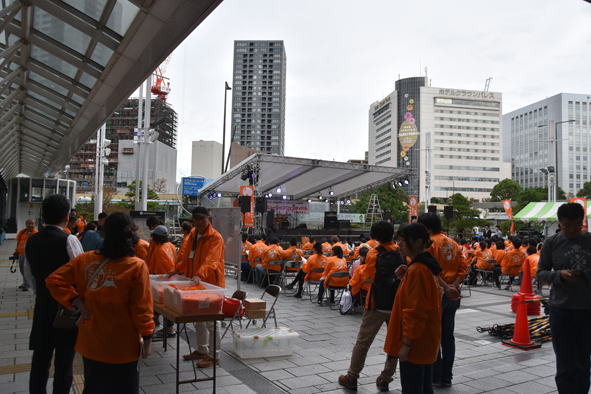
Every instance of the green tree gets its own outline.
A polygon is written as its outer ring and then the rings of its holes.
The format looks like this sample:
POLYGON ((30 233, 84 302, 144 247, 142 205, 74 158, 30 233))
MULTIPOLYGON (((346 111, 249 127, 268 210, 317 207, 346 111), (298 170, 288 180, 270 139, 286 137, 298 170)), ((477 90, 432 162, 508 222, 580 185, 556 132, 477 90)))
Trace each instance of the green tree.
MULTIPOLYGON (((548 188, 543 188, 538 187, 536 188, 531 188, 523 189, 519 194, 517 200, 518 203, 514 210, 514 214, 518 212, 525 207, 528 203, 533 202, 537 202, 548 201, 548 188)), ((558 188, 558 200, 565 200, 566 196, 564 192, 561 188, 558 188)))
POLYGON ((351 207, 353 212, 366 214, 371 195, 375 193, 378 196, 380 207, 384 213, 384 216, 390 216, 395 221, 400 223, 407 221, 408 213, 408 208, 406 204, 408 203, 408 197, 404 191, 400 188, 393 189, 388 183, 377 188, 361 193, 357 202, 351 207))
MULTIPOLYGON (((129 210, 133 209, 134 205, 135 197, 135 189, 136 181, 134 181, 128 185, 128 192, 125 194, 128 200, 124 200, 118 205, 121 207, 129 210)), ((159 203, 152 201, 148 201, 147 206, 148 211, 155 211, 159 210, 159 203)), ((159 196, 152 188, 148 187, 148 200, 158 200, 159 196)), ((142 188, 142 184, 140 181, 140 198, 141 196, 142 188)))
POLYGON ((453 209, 454 216, 451 220, 447 221, 447 226, 449 230, 453 230, 456 232, 463 232, 461 233, 471 232, 472 227, 488 225, 491 223, 480 218, 480 213, 477 209, 473 209, 471 201, 460 193, 456 193, 449 197, 449 202, 453 209))
POLYGON ((521 187, 516 181, 509 179, 504 179, 496 184, 493 188, 491 192, 491 201, 500 201, 508 199, 516 200, 518 196, 521 191, 521 187))
POLYGON ((583 184, 583 188, 578 191, 576 195, 578 197, 582 197, 591 198, 591 182, 586 182, 583 184))

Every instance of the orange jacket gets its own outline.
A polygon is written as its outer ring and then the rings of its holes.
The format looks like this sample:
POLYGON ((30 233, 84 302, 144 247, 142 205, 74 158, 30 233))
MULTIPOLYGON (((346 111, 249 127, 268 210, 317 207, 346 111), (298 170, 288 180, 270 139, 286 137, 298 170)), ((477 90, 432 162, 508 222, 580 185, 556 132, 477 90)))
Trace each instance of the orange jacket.
POLYGON ((129 363, 138 360, 140 352, 140 338, 151 334, 154 330, 152 293, 150 287, 148 270, 144 261, 136 257, 126 257, 108 262, 89 287, 87 281, 105 257, 93 250, 80 255, 55 271, 46 278, 46 285, 53 298, 66 307, 71 307, 72 300, 79 296, 83 299, 86 308, 90 313, 90 319, 81 322, 79 326, 76 347, 76 351, 88 359, 110 364, 129 363))
POLYGON ((76 221, 76 225, 78 233, 79 234, 83 233, 85 231, 86 221, 79 217, 76 221))
POLYGON ((338 242, 334 244, 333 247, 336 246, 340 246, 343 252, 344 257, 350 256, 349 255, 350 253, 348 247, 345 243, 341 242, 338 242))
POLYGON ((526 257, 526 261, 529 261, 531 279, 535 278, 537 274, 537 269, 540 256, 537 252, 526 257))
POLYGON ((323 244, 322 242, 322 247, 323 253, 326 253, 331 254, 332 252, 332 245, 328 242, 324 242, 323 244))
POLYGON ((412 262, 409 267, 401 283, 395 298, 389 322, 387 326, 388 331, 384 349, 390 356, 398 357, 399 351, 403 344, 401 339, 404 337, 411 341, 411 346, 408 356, 408 361, 414 364, 431 364, 436 361, 440 344, 441 332, 441 292, 433 272, 424 263, 412 262))
POLYGON ((378 241, 374 239, 371 239, 367 241, 366 244, 369 245, 370 248, 376 248, 379 244, 379 242, 378 241))
POLYGON ((315 269, 324 268, 326 263, 327 257, 323 255, 313 254, 307 259, 306 263, 303 264, 302 269, 306 274, 304 281, 319 281, 323 274, 324 273, 312 273, 312 270, 315 269))
POLYGON ((150 244, 146 241, 142 239, 138 239, 140 240, 135 244, 134 250, 135 248, 136 257, 137 257, 147 262, 147 260, 150 248, 150 244))
POLYGON ((241 251, 242 255, 246 255, 247 254, 246 252, 250 250, 250 248, 252 245, 253 244, 248 241, 244 241, 243 243, 242 241, 242 249, 241 251))
POLYGON ((291 261, 300 261, 304 254, 302 250, 297 248, 296 246, 290 246, 290 247, 284 250, 283 258, 286 260, 291 261))
POLYGON ((355 248, 353 253, 352 260, 357 260, 359 257, 359 252, 361 248, 365 247, 369 249, 373 248, 372 247, 366 243, 363 243, 361 244, 355 248))
POLYGON ((497 250, 494 255, 494 259, 496 260, 496 264, 499 265, 501 265, 503 260, 506 253, 507 252, 503 249, 499 250, 497 250))
POLYGON ((309 251, 311 251, 313 249, 313 245, 310 241, 306 242, 302 245, 302 250, 309 251))
POLYGON ((362 264, 358 266, 349 282, 349 286, 351 287, 351 291, 352 295, 356 295, 362 290, 369 291, 370 285, 369 281, 363 281, 362 279, 363 271, 365 270, 366 264, 362 264))
POLYGON ((482 250, 480 249, 475 252, 474 257, 476 261, 476 268, 480 270, 492 270, 493 266, 493 264, 489 260, 493 260, 493 256, 492 252, 488 249, 482 250))
POLYGON ((514 249, 506 253, 502 261, 501 266, 502 273, 512 276, 518 276, 521 271, 522 265, 524 261, 526 256, 520 249, 514 249))
POLYGON ((148 267, 150 274, 165 274, 171 271, 175 268, 175 264, 177 260, 176 249, 174 245, 170 242, 159 244, 153 241, 154 245, 150 250, 150 253, 145 261, 148 267))
POLYGON ((457 243, 442 233, 431 235, 432 244, 428 251, 436 259, 440 266, 441 270, 440 276, 446 283, 451 284, 459 277, 463 281, 468 272, 468 264, 462 253, 461 248, 457 243))
POLYGON ((329 286, 339 286, 343 287, 347 285, 349 281, 349 277, 347 276, 343 278, 332 278, 331 275, 338 272, 348 272, 348 268, 346 260, 343 258, 339 258, 336 256, 330 256, 327 260, 324 267, 324 271, 322 275, 325 279, 324 284, 325 289, 329 286))
POLYGON ((521 252, 525 254, 526 251, 528 247, 528 245, 521 245, 519 249, 521 252))
POLYGON ((219 232, 215 230, 211 224, 210 224, 197 240, 195 249, 193 252, 193 246, 197 237, 197 229, 193 228, 190 235, 189 242, 189 250, 184 260, 177 264, 177 270, 185 276, 190 277, 197 276, 205 282, 221 287, 225 287, 224 266, 224 240, 219 232))
MULTIPOLYGON (((378 252, 373 246, 367 253, 365 263, 366 267, 360 275, 363 282, 367 281, 369 283, 369 287, 368 294, 371 294, 371 288, 375 276, 376 266, 375 268, 378 252)), ((392 241, 385 243, 380 245, 387 250, 397 250, 398 246, 392 241)), ((372 297, 366 297, 366 303, 365 308, 368 309, 373 308, 373 302, 372 297)))
POLYGON ((190 233, 185 235, 184 235, 181 241, 177 255, 177 261, 181 261, 188 256, 187 255, 187 254, 191 246, 189 243, 190 233))
POLYGON ((38 232, 39 231, 35 228, 30 233, 25 229, 20 230, 17 235, 16 238, 17 245, 15 251, 19 256, 23 256, 25 255, 24 248, 27 241, 30 236, 38 232))
POLYGON ((268 247, 265 243, 264 241, 260 240, 253 244, 250 249, 248 257, 249 263, 252 266, 250 267, 254 267, 258 264, 262 264, 262 259, 265 252, 268 247), (256 260, 261 260, 259 261, 254 261, 256 260))
POLYGON ((281 271, 281 266, 277 264, 269 264, 273 261, 284 260, 285 258, 285 250, 280 246, 276 244, 273 244, 268 246, 264 253, 262 257, 262 264, 263 268, 270 270, 277 271, 281 271))
POLYGON ((64 232, 68 234, 72 234, 71 230, 66 226, 63 230, 64 230, 64 232))

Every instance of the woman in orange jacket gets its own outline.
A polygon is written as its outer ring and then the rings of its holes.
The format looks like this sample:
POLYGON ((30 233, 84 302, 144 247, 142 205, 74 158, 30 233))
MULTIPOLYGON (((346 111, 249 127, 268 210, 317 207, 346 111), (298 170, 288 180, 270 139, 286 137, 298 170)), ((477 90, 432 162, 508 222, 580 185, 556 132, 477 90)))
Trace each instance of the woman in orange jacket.
POLYGON ((302 298, 303 285, 305 281, 319 281, 322 273, 313 273, 311 270, 323 268, 327 259, 323 254, 322 244, 316 242, 313 247, 314 253, 302 265, 302 267, 292 282, 285 287, 291 290, 298 283, 298 290, 294 296, 296 298, 302 298))
POLYGON ((25 245, 29 237, 39 231, 35 227, 35 222, 31 219, 27 219, 25 223, 26 227, 18 232, 16 238, 17 245, 13 256, 18 256, 19 266, 19 270, 23 279, 23 282, 18 288, 23 291, 27 291, 30 287, 34 287, 34 283, 30 282, 28 275, 26 275, 27 269, 25 265, 25 245))
MULTIPOLYGON (((336 286, 345 287, 348 283, 349 279, 348 274, 348 267, 346 261, 343 256, 343 249, 339 246, 334 246, 332 249, 332 255, 328 258, 324 267, 324 271, 320 280, 320 283, 318 291, 318 296, 317 300, 318 304, 322 304, 325 289, 331 286, 336 286), (348 276, 341 278, 332 278, 332 275, 338 272, 346 272, 348 276)), ((330 295, 329 302, 333 305, 335 302, 334 298, 335 292, 334 290, 330 290, 330 295)))
POLYGON ((147 357, 151 351, 151 337, 154 329, 152 297, 147 266, 143 261, 135 256, 133 241, 135 226, 129 215, 121 213, 113 213, 106 219, 104 227, 105 238, 103 248, 98 251, 87 252, 73 259, 46 278, 46 285, 53 298, 66 307, 74 307, 81 312, 78 328, 76 351, 82 355, 84 364, 85 393, 128 393, 135 394, 139 392, 138 360, 140 356, 147 357))
POLYGON ((180 244, 177 255, 177 263, 183 260, 190 247, 189 242, 189 238, 193 227, 190 221, 184 221, 181 225, 181 230, 183 237, 180 244))
POLYGON ((501 269, 502 273, 509 276, 509 280, 505 290, 509 290, 510 289, 515 277, 517 277, 521 271, 523 263, 526 257, 524 253, 521 250, 521 240, 518 238, 514 238, 511 240, 513 248, 506 253, 501 263, 501 269))
POLYGON ((402 393, 407 394, 433 393, 432 386, 431 365, 436 361, 441 337, 441 293, 436 277, 440 272, 439 265, 432 255, 427 252, 431 242, 427 230, 422 224, 415 223, 407 226, 400 230, 398 234, 398 240, 401 252, 404 256, 409 257, 411 261, 407 269, 403 265, 396 271, 402 280, 395 299, 390 318, 384 350, 391 357, 398 357, 400 364, 400 373, 402 389, 402 393))

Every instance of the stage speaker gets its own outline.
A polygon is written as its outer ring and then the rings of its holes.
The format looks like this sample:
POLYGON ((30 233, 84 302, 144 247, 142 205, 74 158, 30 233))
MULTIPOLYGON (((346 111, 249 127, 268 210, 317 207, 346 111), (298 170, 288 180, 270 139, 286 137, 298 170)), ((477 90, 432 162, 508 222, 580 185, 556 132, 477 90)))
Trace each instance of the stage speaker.
POLYGON ((448 220, 452 219, 454 215, 453 212, 453 207, 451 206, 444 206, 444 212, 443 210, 444 217, 448 220))
POLYGON ((325 212, 324 221, 324 228, 327 229, 337 229, 339 224, 338 221, 337 212, 325 212))
POLYGON ((272 210, 266 212, 266 225, 267 231, 274 231, 274 211, 272 210))
POLYGON ((238 198, 239 202, 239 206, 241 211, 241 213, 246 213, 250 212, 251 208, 251 197, 249 196, 239 196, 238 198))
POLYGON ((429 205, 428 208, 428 213, 437 214, 437 206, 433 205, 429 205))
POLYGON ((257 197, 255 200, 255 212, 258 213, 265 213, 267 210, 267 199, 264 197, 257 197))

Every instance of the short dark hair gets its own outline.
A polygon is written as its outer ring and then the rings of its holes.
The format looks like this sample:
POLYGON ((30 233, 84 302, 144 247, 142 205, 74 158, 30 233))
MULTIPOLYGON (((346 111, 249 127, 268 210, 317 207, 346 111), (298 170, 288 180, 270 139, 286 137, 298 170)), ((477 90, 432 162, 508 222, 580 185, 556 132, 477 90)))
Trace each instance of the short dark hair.
POLYGON ((359 249, 359 255, 363 257, 365 257, 369 251, 369 248, 365 246, 364 246, 359 249))
POLYGON ((85 227, 85 231, 95 231, 97 228, 96 224, 93 222, 89 222, 85 227))
POLYGON ((47 197, 43 200, 41 210, 43 219, 46 224, 55 225, 59 224, 64 221, 68 217, 70 210, 70 204, 66 197, 62 195, 55 194, 47 197))
POLYGON ((181 224, 181 229, 186 231, 190 231, 192 229, 192 225, 191 225, 190 221, 183 221, 181 224))
POLYGON ((558 209, 557 214, 558 220, 564 219, 568 219, 572 220, 577 219, 581 219, 581 220, 585 217, 585 213, 583 208, 580 204, 576 203, 566 203, 561 205, 558 209))
POLYGON ((321 243, 319 242, 317 242, 313 244, 313 248, 316 253, 319 254, 323 254, 323 248, 321 243))
POLYGON ((161 225, 163 225, 163 223, 159 217, 157 216, 150 216, 146 221, 146 225, 149 227, 161 225))
POLYGON ((201 215, 204 216, 210 216, 209 210, 206 208, 202 206, 197 206, 199 207, 195 207, 192 211, 192 215, 193 217, 201 215))
POLYGON ((394 231, 394 227, 390 222, 384 221, 380 221, 373 224, 371 228, 371 232, 370 234, 371 238, 376 240, 380 243, 384 243, 389 242, 393 240, 394 231))
POLYGON ((105 212, 101 212, 100 214, 99 212, 98 218, 99 220, 107 217, 108 216, 105 212))
POLYGON ((138 238, 135 234, 137 227, 131 218, 126 214, 120 212, 116 212, 108 216, 103 227, 104 235, 104 240, 103 247, 101 250, 101 254, 111 259, 117 259, 128 256, 135 256, 134 241, 138 238))
POLYGON ((435 234, 442 232, 442 226, 440 218, 436 214, 432 213, 425 213, 420 215, 417 222, 422 224, 431 232, 435 234))
POLYGON ((330 242, 332 243, 336 243, 340 241, 339 237, 337 236, 333 236, 330 238, 330 242))
POLYGON ((515 237, 511 239, 511 241, 514 247, 515 248, 517 249, 521 247, 522 243, 521 239, 517 237, 515 237))
POLYGON ((535 254, 537 251, 536 246, 530 246, 532 245, 528 246, 527 250, 526 251, 528 255, 535 254))
POLYGON ((505 248, 504 241, 502 240, 498 240, 495 243, 498 251, 499 250, 503 250, 505 248))
POLYGON ((343 256, 343 251, 341 247, 339 246, 334 246, 332 249, 333 255, 337 256, 338 258, 342 258, 343 256))
POLYGON ((289 242, 290 244, 290 246, 297 246, 298 241, 297 240, 296 238, 291 238, 289 242))
POLYGON ((429 246, 431 242, 429 234, 426 227, 420 223, 413 223, 403 227, 398 231, 397 236, 398 238, 402 238, 407 244, 411 244, 411 240, 417 240, 419 239, 424 241, 425 247, 429 246))

